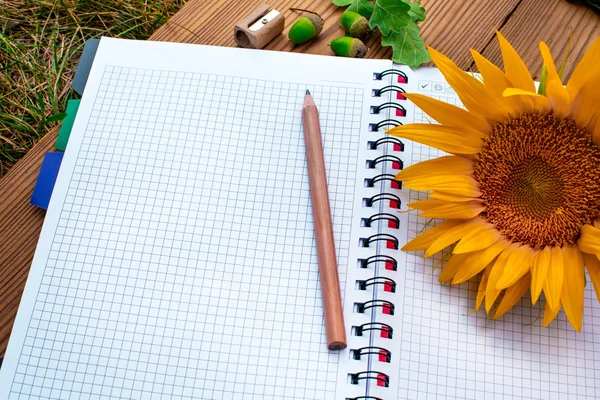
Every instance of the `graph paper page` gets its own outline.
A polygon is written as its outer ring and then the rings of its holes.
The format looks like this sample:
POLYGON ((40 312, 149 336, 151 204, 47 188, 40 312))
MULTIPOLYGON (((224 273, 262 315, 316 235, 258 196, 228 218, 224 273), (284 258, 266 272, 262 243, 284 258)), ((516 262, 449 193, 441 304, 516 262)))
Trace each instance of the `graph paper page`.
POLYGON ((87 398, 302 399, 344 398, 345 375, 339 371, 348 354, 327 351, 300 113, 306 88, 310 89, 320 110, 341 285, 345 294, 352 243, 358 243, 352 217, 360 198, 354 191, 363 184, 359 163, 362 122, 368 122, 373 71, 386 69, 390 62, 358 60, 176 44, 102 39, 85 91, 53 195, 0 377, 0 398, 87 398))
MULTIPOLYGON (((474 312, 478 281, 472 280, 460 285, 442 285, 437 280, 447 253, 425 259, 422 252, 403 253, 404 260, 403 296, 398 299, 399 315, 396 323, 401 329, 400 367, 398 377, 398 399, 596 399, 600 397, 600 309, 589 280, 585 292, 583 328, 579 335, 570 327, 563 311, 547 328, 541 328, 540 305, 532 306, 530 298, 523 298, 513 309, 495 322, 482 311, 474 312)), ((456 105, 462 104, 438 71, 434 69, 422 69, 412 77, 407 91, 419 92, 456 105)), ((441 151, 407 140, 405 166, 443 155, 441 151)), ((403 244, 431 225, 427 219, 418 217, 416 211, 404 214, 405 227, 403 244)), ((408 113, 415 122, 432 122, 420 109, 411 106, 408 113)), ((404 203, 428 198, 424 192, 405 191, 404 203)))

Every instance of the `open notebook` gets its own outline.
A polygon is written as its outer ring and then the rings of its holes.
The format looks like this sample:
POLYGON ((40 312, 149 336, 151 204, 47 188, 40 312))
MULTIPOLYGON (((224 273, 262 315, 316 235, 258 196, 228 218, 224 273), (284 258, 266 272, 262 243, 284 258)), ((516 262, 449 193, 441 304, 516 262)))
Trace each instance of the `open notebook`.
POLYGON ((343 399, 472 399, 487 398, 544 399, 590 399, 600 397, 600 309, 587 287, 583 333, 571 331, 563 314, 545 330, 535 321, 539 311, 525 301, 499 321, 492 321, 482 313, 472 313, 476 281, 451 288, 437 283, 439 257, 427 259, 395 249, 424 229, 425 220, 405 211, 405 204, 426 194, 401 189, 387 178, 401 167, 439 155, 436 151, 418 144, 385 139, 384 129, 399 123, 429 120, 402 95, 403 91, 422 92, 459 105, 458 99, 435 68, 412 70, 384 60, 364 60, 180 44, 102 39, 83 97, 57 181, 0 376, 0 399, 34 398, 343 399), (312 93, 320 112, 349 347, 338 353, 326 349, 301 119, 301 108, 306 88, 312 93))

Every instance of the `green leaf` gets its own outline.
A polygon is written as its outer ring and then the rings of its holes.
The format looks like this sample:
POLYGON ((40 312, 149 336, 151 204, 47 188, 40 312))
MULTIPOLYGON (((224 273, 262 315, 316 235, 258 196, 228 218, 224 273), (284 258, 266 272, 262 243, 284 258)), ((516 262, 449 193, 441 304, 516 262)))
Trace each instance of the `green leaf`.
POLYGON ((49 123, 62 120, 68 115, 65 113, 60 113, 52 116, 47 119, 46 122, 49 123))
POLYGON ((545 91, 547 78, 547 69, 545 65, 543 63, 541 77, 539 86, 538 87, 538 94, 543 95, 545 95, 545 91))
POLYGON ((403 1, 393 0, 376 0, 374 7, 372 16, 369 22, 369 25, 371 29, 378 27, 383 36, 388 36, 392 32, 399 32, 409 24, 414 22, 409 14, 411 7, 409 4, 403 1))
POLYGON ((589 6, 597 10, 598 11, 600 11, 600 1, 598 0, 586 0, 589 6))
POLYGON ((422 63, 430 61, 429 54, 425 47, 423 39, 419 35, 420 27, 412 20, 406 27, 402 28, 400 32, 393 32, 389 35, 382 37, 382 46, 390 46, 394 49, 392 59, 395 63, 407 65, 414 69, 419 67, 422 63))
POLYGON ((408 13, 415 22, 421 22, 425 20, 426 19, 425 10, 421 5, 419 1, 415 2, 410 2, 409 4, 411 8, 409 12, 408 13))
POLYGON ((566 63, 570 54, 572 42, 572 29, 570 32, 569 39, 566 50, 565 55, 559 70, 558 73, 559 77, 562 79, 566 65, 566 63))
POLYGON ((368 19, 371 17, 373 10, 373 4, 368 0, 332 0, 333 4, 340 6, 350 6, 346 9, 350 11, 356 12, 368 19))

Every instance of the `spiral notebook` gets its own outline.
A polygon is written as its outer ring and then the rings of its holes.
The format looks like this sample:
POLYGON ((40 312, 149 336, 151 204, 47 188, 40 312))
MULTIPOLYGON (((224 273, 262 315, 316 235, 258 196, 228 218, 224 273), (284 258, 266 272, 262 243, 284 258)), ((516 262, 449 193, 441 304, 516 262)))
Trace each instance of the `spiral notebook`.
POLYGON ((435 68, 412 70, 384 60, 368 60, 167 43, 102 39, 93 65, 55 187, 0 376, 0 399, 40 398, 139 399, 162 398, 201 399, 571 399, 600 398, 600 311, 587 287, 583 333, 572 332, 562 314, 547 330, 540 327, 537 309, 525 300, 498 322, 473 311, 476 281, 450 287, 437 283, 442 257, 424 260, 420 254, 404 253, 397 248, 423 230, 428 222, 405 210, 408 201, 424 198, 426 194, 405 190, 393 177, 404 166, 440 155, 429 147, 385 136, 385 129, 404 122, 427 122, 429 118, 404 98, 404 91, 425 93, 459 105, 457 97, 435 68), (307 88, 319 106, 348 341, 347 350, 331 353, 326 346, 300 109, 307 88))

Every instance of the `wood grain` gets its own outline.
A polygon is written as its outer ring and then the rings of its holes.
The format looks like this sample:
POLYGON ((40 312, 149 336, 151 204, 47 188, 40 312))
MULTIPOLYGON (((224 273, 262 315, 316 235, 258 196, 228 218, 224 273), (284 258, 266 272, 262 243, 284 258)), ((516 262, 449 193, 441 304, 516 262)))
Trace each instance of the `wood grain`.
POLYGON ((45 215, 45 211, 29 204, 32 192, 44 154, 51 149, 56 139, 59 127, 48 134, 21 159, 0 181, 0 247, 0 354, 4 354, 18 307, 45 215))
MULTIPOLYGON (((448 56, 461 68, 466 69, 470 66, 472 61, 469 49, 482 50, 494 36, 495 30, 500 28, 521 0, 501 0, 489 1, 455 0, 451 1, 423 0, 422 2, 427 11, 427 20, 423 23, 422 34, 426 44, 448 56)), ((534 0, 535 3, 541 3, 545 0, 538 1, 534 0)))
MULTIPOLYGON (((500 31, 511 43, 523 59, 535 79, 539 80, 542 67, 542 61, 539 50, 539 41, 545 41, 549 46, 556 63, 560 65, 567 50, 570 35, 572 31, 572 39, 571 54, 566 64, 564 77, 568 78, 587 48, 600 34, 600 16, 591 9, 579 4, 573 4, 563 0, 545 0, 543 1, 521 1, 509 19, 500 31)), ((495 39, 484 50, 483 55, 501 67, 502 63, 499 47, 495 39)))
MULTIPOLYGON (((567 74, 571 71, 575 60, 579 59, 592 39, 599 34, 599 17, 590 10, 558 0, 421 0, 427 11, 427 19, 423 24, 422 34, 426 43, 452 58, 461 68, 467 68, 472 64, 467 50, 474 47, 495 62, 500 62, 499 52, 493 38, 495 29, 500 29, 522 54, 529 68, 537 72, 541 66, 536 43, 540 39, 548 41, 555 57, 563 53, 566 46, 569 29, 573 30, 572 59, 567 65, 567 74)), ((44 153, 51 150, 57 134, 56 129, 45 137, 0 180, 0 354, 4 354, 44 218, 44 211, 30 205, 29 201, 44 153)), ((233 26, 263 1, 257 0, 242 1, 220 0, 190 0, 185 6, 153 35, 150 40, 171 41, 226 46, 234 46, 233 26)), ((272 7, 284 13, 286 20, 285 32, 268 45, 266 49, 332 55, 328 45, 333 38, 344 34, 338 23, 342 10, 326 0, 319 3, 307 0, 276 0, 268 2, 272 7), (290 7, 307 8, 319 13, 325 20, 324 30, 318 38, 305 45, 294 47, 287 40, 287 30, 301 14, 291 11, 290 7)), ((389 58, 392 51, 379 45, 380 37, 373 34, 366 42, 370 58, 389 58)))
MULTIPOLYGON (((462 68, 466 68, 471 64, 468 48, 482 49, 490 42, 496 28, 500 28, 520 0, 480 0, 476 2, 469 0, 456 0, 451 2, 443 0, 423 0, 422 3, 427 11, 427 19, 422 25, 422 34, 426 43, 454 59, 462 68)), ((271 7, 283 13, 286 19, 284 33, 271 42, 265 49, 327 55, 333 55, 329 47, 331 40, 344 34, 343 28, 339 26, 339 18, 344 9, 334 5, 329 1, 316 2, 292 0, 277 0, 269 2, 271 7), (286 39, 290 27, 302 14, 289 9, 293 7, 304 8, 316 12, 325 20, 323 31, 315 40, 296 47, 286 39)), ((190 3, 174 16, 150 39, 155 40, 178 41, 223 46, 236 46, 233 37, 233 28, 236 22, 263 2, 259 0, 252 0, 238 4, 228 1, 216 1, 212 11, 203 10, 190 3)), ((391 48, 380 46, 381 37, 378 33, 372 35, 365 42, 369 50, 366 58, 391 58, 391 48)))

